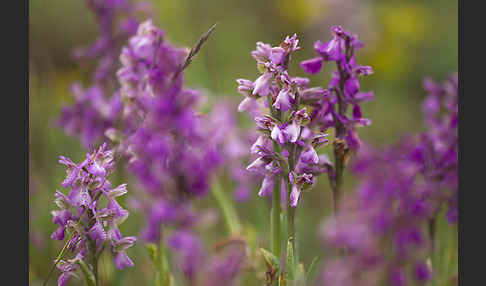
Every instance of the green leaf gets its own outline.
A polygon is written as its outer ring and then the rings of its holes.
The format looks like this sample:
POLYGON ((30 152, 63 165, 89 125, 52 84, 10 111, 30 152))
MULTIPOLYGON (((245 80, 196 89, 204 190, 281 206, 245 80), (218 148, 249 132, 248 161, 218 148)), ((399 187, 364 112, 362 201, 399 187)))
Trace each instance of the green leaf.
POLYGON ((159 247, 155 244, 151 243, 146 244, 146 248, 152 261, 154 264, 156 270, 155 275, 156 286, 169 286, 174 280, 169 272, 167 258, 165 254, 165 249, 163 246, 159 247))
POLYGON ((152 243, 148 243, 147 245, 146 243, 146 248, 152 261, 155 265, 158 265, 158 247, 156 244, 152 243))
POLYGON ((280 270, 280 263, 278 258, 272 253, 262 248, 260 248, 260 252, 262 253, 264 259, 267 266, 273 270, 277 270, 276 271, 280 270))
POLYGON ((317 264, 320 259, 319 255, 318 257, 317 255, 312 261, 307 271, 306 276, 306 281, 309 282, 312 274, 315 269, 317 264))
POLYGON ((160 260, 159 258, 160 264, 159 269, 161 285, 163 286, 167 286, 171 285, 171 281, 173 281, 173 279, 171 279, 172 274, 171 276, 167 259, 167 253, 166 255, 167 250, 164 244, 161 244, 161 246, 159 249, 159 254, 160 260))
POLYGON ((282 121, 276 117, 273 116, 269 114, 266 114, 265 116, 270 118, 271 119, 275 122, 278 123, 282 123, 282 121))
POLYGON ((294 285, 299 286, 305 286, 306 279, 305 274, 304 266, 303 263, 299 263, 295 271, 295 280, 294 285))
POLYGON ((212 185, 211 192, 215 199, 221 211, 228 230, 228 235, 237 235, 241 233, 241 224, 234 205, 232 201, 227 197, 219 180, 214 180, 212 185))
POLYGON ((295 265, 294 262, 295 260, 294 253, 292 245, 292 241, 288 240, 287 245, 287 281, 290 281, 294 280, 295 265))

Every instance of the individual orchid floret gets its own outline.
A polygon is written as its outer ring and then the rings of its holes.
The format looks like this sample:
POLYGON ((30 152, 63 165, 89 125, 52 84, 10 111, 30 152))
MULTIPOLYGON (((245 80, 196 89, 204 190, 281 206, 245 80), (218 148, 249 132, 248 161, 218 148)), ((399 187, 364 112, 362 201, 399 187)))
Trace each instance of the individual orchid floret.
POLYGON ((275 125, 272 130, 271 134, 271 138, 277 142, 281 145, 285 144, 286 142, 295 143, 297 140, 300 134, 300 129, 301 127, 295 122, 293 122, 289 124, 275 125))
POLYGON ((273 48, 269 45, 261 42, 257 42, 257 46, 256 50, 251 53, 252 57, 260 63, 264 63, 269 61, 277 65, 281 64, 284 58, 285 52, 284 48, 278 47, 273 47, 273 48))
POLYGON ((270 151, 273 147, 271 141, 268 137, 264 135, 260 135, 250 149, 250 152, 252 155, 257 154, 264 156, 263 155, 269 152, 264 152, 265 149, 270 151))
POLYGON ((111 240, 111 247, 114 254, 114 263, 117 268, 121 270, 125 268, 134 266, 134 264, 127 254, 126 249, 130 248, 134 244, 137 239, 133 236, 127 237, 122 237, 120 232, 116 226, 112 226, 108 234, 108 235, 111 240))
POLYGON ((259 117, 255 117, 255 121, 258 127, 262 130, 268 130, 266 131, 272 130, 275 124, 275 120, 269 116, 267 115, 266 115, 259 117))
POLYGON ((267 173, 264 178, 260 189, 258 193, 258 196, 263 197, 270 197, 273 191, 275 180, 275 175, 270 173, 267 173))
POLYGON ((265 168, 271 161, 271 159, 267 157, 259 157, 249 165, 246 168, 248 171, 256 173, 265 174, 265 168))
POLYGON ((162 42, 164 35, 163 31, 156 28, 151 19, 149 19, 139 25, 136 35, 129 40, 129 43, 131 47, 131 52, 137 57, 148 60, 153 56, 160 43, 162 42))
POLYGON ((256 111, 259 107, 258 103, 255 99, 250 97, 246 97, 243 101, 242 100, 238 106, 238 111, 241 112, 246 111, 252 113, 256 111))
POLYGON ((299 175, 296 175, 290 172, 289 177, 290 181, 292 184, 292 189, 290 195, 290 204, 292 207, 296 207, 302 190, 305 190, 311 188, 315 183, 315 178, 312 174, 308 174, 304 173, 299 175))
POLYGON ((367 76, 373 74, 374 72, 371 66, 359 66, 355 68, 354 72, 356 75, 360 75, 367 76))
POLYGON ((75 271, 79 268, 79 265, 75 263, 67 262, 63 260, 62 260, 58 263, 57 267, 61 272, 61 274, 58 279, 58 286, 65 286, 67 283, 71 278, 72 277, 76 277, 75 271))
POLYGON ((286 54, 290 54, 295 52, 296 51, 300 50, 300 48, 298 45, 299 41, 296 34, 295 33, 292 37, 286 36, 285 40, 282 42, 280 46, 285 50, 286 54))
POLYGON ((321 133, 316 135, 312 138, 312 142, 311 142, 313 147, 316 148, 324 145, 324 146, 328 144, 329 142, 328 138, 327 140, 328 134, 325 134, 321 133))
POLYGON ((265 62, 269 60, 270 60, 270 58, 272 47, 269 45, 262 42, 257 42, 256 45, 256 50, 251 52, 252 57, 256 60, 261 62, 265 62))
POLYGON ((253 90, 252 95, 266 96, 269 93, 270 89, 270 84, 273 76, 272 73, 267 72, 262 75, 258 78, 257 78, 253 84, 253 90))
POLYGON ((243 79, 237 79, 238 87, 238 92, 239 92, 243 95, 248 96, 252 95, 253 86, 253 82, 249 80, 243 79))
POLYGON ((314 148, 310 145, 306 145, 300 156, 300 160, 305 163, 309 163, 318 164, 319 162, 319 158, 317 153, 314 148))
POLYGON ((311 74, 316 74, 320 72, 322 67, 323 60, 321 57, 317 57, 315 58, 309 59, 301 62, 300 65, 301 67, 306 73, 311 74))
POLYGON ((274 104, 273 105, 274 108, 282 111, 283 112, 290 110, 292 106, 291 105, 292 96, 291 98, 291 92, 289 88, 283 88, 278 94, 274 104))
POLYGON ((291 118, 299 125, 303 125, 309 122, 310 120, 310 118, 308 114, 307 115, 307 111, 306 106, 298 111, 293 111, 291 114, 290 118, 291 118))

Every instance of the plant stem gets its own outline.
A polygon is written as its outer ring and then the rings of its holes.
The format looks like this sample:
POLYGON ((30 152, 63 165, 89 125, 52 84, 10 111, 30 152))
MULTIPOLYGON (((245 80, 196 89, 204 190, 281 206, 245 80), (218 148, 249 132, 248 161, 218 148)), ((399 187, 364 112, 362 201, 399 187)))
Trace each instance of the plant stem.
POLYGON ((280 224, 280 214, 281 210, 280 201, 280 176, 276 176, 273 191, 273 206, 271 211, 272 213, 272 250, 275 256, 281 261, 281 250, 280 235, 281 231, 280 224))
POLYGON ((160 264, 159 271, 161 286, 169 286, 170 284, 170 275, 168 267, 167 254, 166 248, 163 240, 161 240, 159 248, 158 247, 159 253, 159 262, 160 264))
MULTIPOLYGON (((295 267, 296 263, 297 260, 298 262, 298 254, 296 246, 295 227, 295 214, 296 208, 292 207, 288 203, 287 210, 288 214, 287 219, 287 226, 288 230, 287 237, 288 241, 290 241, 293 252, 294 260, 292 261, 294 265, 290 265, 287 267, 295 267)), ((291 195, 287 195, 287 200, 289 200, 291 195)))
MULTIPOLYGON (((289 174, 285 172, 287 187, 287 241, 290 241, 293 253, 294 258, 292 262, 294 264, 287 267, 292 267, 294 268, 298 259, 298 253, 296 248, 295 225, 295 213, 296 209, 290 205, 290 196, 292 185, 289 178, 289 174)), ((292 172, 294 168, 294 154, 295 154, 293 146, 289 149, 289 172, 292 172)))
POLYGON ((335 171, 334 176, 331 180, 331 188, 333 193, 333 197, 334 215, 336 216, 338 212, 341 201, 342 195, 342 188, 344 168, 344 154, 342 149, 341 151, 341 144, 337 143, 339 144, 334 144, 334 158, 335 164, 334 169, 335 171))
POLYGON ((295 240, 296 240, 295 233, 295 208, 289 206, 288 209, 289 214, 288 219, 288 240, 290 240, 292 244, 292 248, 294 249, 294 253, 296 253, 295 240))
POLYGON ((94 241, 92 241, 92 245, 91 250, 92 254, 92 258, 93 272, 95 285, 97 286, 99 285, 98 266, 98 261, 99 257, 100 256, 96 255, 96 246, 94 241))
MULTIPOLYGON (((346 133, 346 128, 334 115, 334 120, 336 133, 335 136, 336 138, 333 144, 334 158, 334 174, 330 178, 330 182, 333 195, 334 212, 334 216, 336 216, 339 210, 340 205, 342 196, 342 186, 345 161, 345 154, 347 151, 346 141, 343 139, 346 133)), ((341 67, 339 62, 336 63, 340 77, 339 88, 335 89, 337 97, 338 103, 337 111, 341 116, 345 116, 346 110, 346 106, 342 99, 344 92, 345 81, 348 77, 341 67)))
POLYGON ((211 193, 212 193, 218 205, 222 212, 228 231, 231 236, 239 234, 241 231, 241 224, 238 216, 233 204, 227 197, 222 188, 221 184, 219 180, 215 180, 211 189, 211 193))
POLYGON ((95 279, 95 285, 98 286, 99 284, 98 267, 98 260, 94 260, 96 261, 93 261, 93 272, 95 279))
MULTIPOLYGON (((280 218, 281 208, 280 204, 281 196, 280 190, 281 184, 281 176, 275 176, 273 191, 273 204, 271 212, 271 221, 272 243, 272 250, 275 256, 281 261, 281 255, 280 232, 280 218)), ((280 120, 281 116, 281 112, 277 111, 272 107, 273 103, 272 96, 270 92, 267 97, 269 108, 271 115, 279 119, 280 120)), ((274 152, 281 154, 281 149, 279 144, 274 141, 273 144, 274 152)))
POLYGON ((436 245, 436 240, 435 242, 436 236, 436 217, 432 217, 434 218, 429 219, 428 223, 428 227, 430 242, 430 259, 432 266, 433 268, 434 266, 434 257, 436 245))
POLYGON ((275 256, 281 261, 281 250, 280 235, 281 233, 280 222, 281 204, 280 206, 281 196, 280 191, 281 183, 281 176, 275 176, 275 180, 272 195, 273 193, 273 204, 271 212, 272 222, 271 220, 272 230, 272 250, 275 256))

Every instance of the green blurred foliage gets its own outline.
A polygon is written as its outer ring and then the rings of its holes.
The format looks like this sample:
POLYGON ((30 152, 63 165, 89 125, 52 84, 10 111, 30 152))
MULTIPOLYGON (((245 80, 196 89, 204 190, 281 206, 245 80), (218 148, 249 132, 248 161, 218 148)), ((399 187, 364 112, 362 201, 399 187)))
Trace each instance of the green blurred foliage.
MULTIPOLYGON (((334 24, 355 23, 353 27, 363 32, 359 36, 365 43, 365 48, 358 52, 358 60, 361 64, 373 66, 375 73, 362 81, 362 89, 375 91, 375 101, 366 104, 363 111, 365 116, 373 120, 373 125, 359 129, 361 138, 376 145, 383 145, 423 129, 419 104, 424 97, 422 81, 426 75, 439 81, 458 69, 458 33, 457 0, 410 1, 400 0, 347 1, 351 7, 358 5, 366 8, 357 12, 365 21, 342 17, 334 24)), ((51 240, 50 235, 55 228, 50 212, 55 206, 52 202, 54 192, 64 177, 64 168, 56 162, 62 153, 80 162, 86 152, 77 139, 65 135, 54 123, 63 105, 72 101, 68 86, 74 81, 88 82, 89 76, 71 60, 71 49, 88 44, 96 38, 96 24, 82 1, 49 0, 31 0, 29 6, 29 41, 30 163, 31 191, 29 199, 31 241, 29 247, 31 285, 40 285, 62 244, 51 240)), ((214 23, 219 23, 215 32, 185 73, 188 86, 205 89, 215 102, 221 96, 229 96, 237 101, 243 98, 236 91, 236 78, 254 79, 258 73, 250 54, 258 40, 276 45, 287 35, 297 33, 302 49, 294 58, 290 68, 292 75, 306 76, 298 65, 299 61, 315 56, 313 49, 313 41, 330 39, 329 24, 326 19, 343 12, 339 2, 328 0, 204 0, 153 0, 153 20, 165 31, 168 38, 177 45, 190 46, 214 23)), ((301 258, 307 267, 321 246, 318 236, 320 222, 332 212, 331 197, 326 176, 322 176, 314 189, 304 194, 297 213, 297 229, 301 258)), ((109 256, 104 257, 101 269, 103 285, 153 285, 153 266, 143 245, 140 241, 129 253, 134 258, 135 268, 116 272, 109 256)), ((257 197, 256 191, 249 202, 237 204, 237 208, 249 240, 255 248, 268 246, 270 202, 257 197)), ((447 240, 439 245, 450 249, 441 260, 447 265, 449 273, 457 273, 457 242, 447 240)), ((223 222, 215 225, 201 226, 201 231, 208 243, 208 247, 225 236, 223 222)), ((130 217, 121 227, 122 232, 131 235, 137 234, 143 223, 143 217, 132 211, 130 217)), ((312 85, 328 85, 331 66, 325 65, 323 74, 310 76, 312 85)), ((240 285, 258 284, 250 269, 240 285)), ((214 199, 210 197, 198 203, 202 210, 214 205, 214 199)), ((351 191, 355 182, 348 173, 345 177, 345 188, 351 191)), ((127 181, 125 175, 120 171, 111 178, 116 183, 127 181)), ((222 183, 230 196, 234 183, 222 178, 222 183)), ((238 114, 243 126, 250 127, 252 123, 243 115, 238 114)), ((445 238, 448 227, 444 225, 441 233, 445 238)), ((57 275, 50 280, 50 285, 56 285, 57 275)), ((261 261, 252 261, 253 266, 262 266, 261 261)), ((132 184, 128 191, 134 193, 132 184)))

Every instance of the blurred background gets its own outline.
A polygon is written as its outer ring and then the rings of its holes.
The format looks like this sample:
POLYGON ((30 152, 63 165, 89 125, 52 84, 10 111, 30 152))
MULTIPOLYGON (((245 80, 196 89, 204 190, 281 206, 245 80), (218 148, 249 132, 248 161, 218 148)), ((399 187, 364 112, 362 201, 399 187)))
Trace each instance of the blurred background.
MULTIPOLYGON (((327 41, 330 37, 329 26, 339 24, 357 34, 366 46, 356 54, 360 64, 373 66, 375 73, 361 81, 363 91, 374 90, 375 100, 363 105, 364 116, 373 120, 372 126, 359 129, 360 138, 377 146, 397 141, 401 136, 423 130, 420 105, 425 95, 421 82, 425 76, 440 81, 458 69, 458 0, 431 0, 427 1, 403 0, 214 0, 148 0, 153 6, 153 21, 166 32, 166 37, 177 46, 193 46, 201 35, 214 23, 219 23, 214 33, 186 72, 187 86, 206 90, 214 103, 224 96, 232 98, 236 105, 243 97, 237 93, 235 78, 255 79, 257 75, 256 65, 250 54, 258 40, 276 46, 288 35, 297 33, 302 49, 293 58, 289 71, 295 76, 306 76, 297 63, 314 56, 313 44, 316 40, 327 41)), ((90 45, 97 36, 96 24, 92 15, 81 1, 49 0, 29 0, 29 29, 30 51, 29 55, 30 151, 30 243, 29 248, 31 285, 40 285, 56 255, 62 246, 62 242, 50 240, 50 235, 56 229, 50 211, 55 208, 54 195, 65 175, 64 167, 58 164, 58 156, 63 154, 78 162, 84 158, 85 151, 77 138, 69 137, 54 124, 60 113, 62 106, 73 101, 69 88, 73 81, 89 82, 90 75, 80 69, 71 57, 73 47, 90 45)), ((318 235, 318 225, 332 210, 327 178, 323 176, 310 195, 305 195, 299 208, 297 227, 300 235, 301 259, 308 265, 320 246, 318 235)), ((113 285, 153 285, 153 269, 142 243, 138 243, 128 252, 135 262, 135 267, 121 271, 115 271, 111 263, 104 263, 102 271, 113 285)), ((256 196, 256 188, 247 202, 237 203, 238 213, 249 233, 255 233, 255 240, 264 245, 268 239, 269 219, 269 203, 256 196)), ((142 223, 142 216, 132 211, 130 217, 120 228, 125 235, 137 235, 142 223)), ((203 231, 209 246, 223 231, 222 223, 216 223, 203 231)), ((310 77, 312 86, 329 84, 329 71, 334 67, 324 65, 324 72, 310 77)), ((112 178, 113 184, 128 181, 122 171, 112 178)), ((253 128, 246 116, 238 114, 242 127, 253 128)), ((352 189, 354 181, 349 173, 345 179, 347 189, 352 189)), ((200 202, 201 208, 210 207, 212 198, 200 202)), ((229 194, 233 192, 229 183, 223 186, 229 194)), ((56 274, 48 285, 56 285, 56 274)), ((72 285, 85 281, 77 280, 72 285)))

